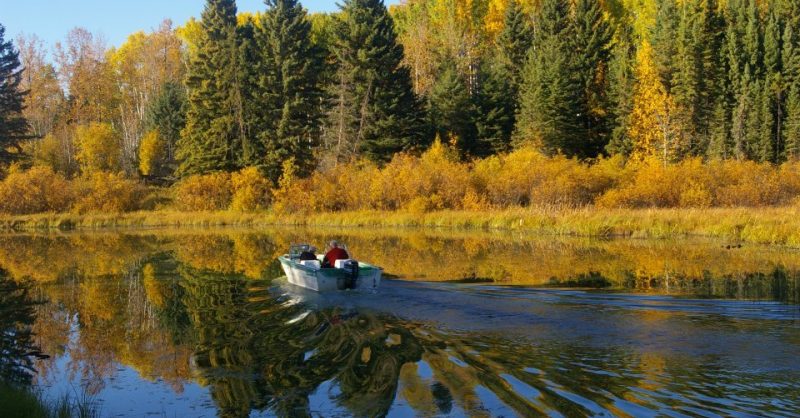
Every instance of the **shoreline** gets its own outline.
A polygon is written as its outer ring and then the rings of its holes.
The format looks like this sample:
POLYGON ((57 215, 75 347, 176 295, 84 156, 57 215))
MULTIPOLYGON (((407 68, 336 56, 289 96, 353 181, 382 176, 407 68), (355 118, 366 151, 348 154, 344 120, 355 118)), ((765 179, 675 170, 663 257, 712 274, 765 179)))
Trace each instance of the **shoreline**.
POLYGON ((251 228, 274 226, 328 227, 345 228, 370 227, 442 229, 527 232, 555 236, 653 238, 705 237, 740 242, 800 247, 800 207, 773 207, 768 208, 655 209, 600 209, 592 208, 557 210, 553 209, 517 209, 481 212, 467 211, 438 211, 422 213, 379 211, 340 212, 309 215, 295 214, 281 215, 266 211, 249 213, 226 211, 204 212, 182 212, 171 210, 145 211, 116 214, 91 214, 53 213, 30 215, 0 215, 0 232, 65 231, 124 229, 238 227, 251 228))

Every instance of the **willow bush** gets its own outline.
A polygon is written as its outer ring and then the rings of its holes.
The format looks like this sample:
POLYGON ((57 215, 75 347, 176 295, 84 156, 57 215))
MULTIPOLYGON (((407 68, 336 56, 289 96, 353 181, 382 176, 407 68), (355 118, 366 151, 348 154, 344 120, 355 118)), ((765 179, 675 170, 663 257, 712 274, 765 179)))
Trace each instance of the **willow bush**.
MULTIPOLYGON (((465 161, 449 146, 437 142, 423 154, 400 153, 382 167, 367 161, 354 161, 318 170, 303 178, 297 176, 291 161, 285 164, 283 176, 276 187, 255 168, 247 168, 235 173, 214 173, 187 177, 161 193, 171 194, 173 207, 182 211, 210 211, 229 210, 240 212, 271 210, 277 213, 317 213, 351 211, 398 211, 414 214, 436 211, 480 211, 525 208, 566 209, 593 206, 605 208, 699 208, 722 207, 776 207, 800 204, 800 162, 777 166, 746 161, 705 161, 695 158, 669 164, 653 159, 626 162, 619 156, 586 162, 559 156, 548 157, 529 147, 479 160, 465 161)), ((147 190, 138 182, 117 174, 100 171, 70 180, 48 168, 36 166, 26 171, 13 168, 0 184, 0 213, 27 214, 46 212, 122 212, 145 209, 147 190)))

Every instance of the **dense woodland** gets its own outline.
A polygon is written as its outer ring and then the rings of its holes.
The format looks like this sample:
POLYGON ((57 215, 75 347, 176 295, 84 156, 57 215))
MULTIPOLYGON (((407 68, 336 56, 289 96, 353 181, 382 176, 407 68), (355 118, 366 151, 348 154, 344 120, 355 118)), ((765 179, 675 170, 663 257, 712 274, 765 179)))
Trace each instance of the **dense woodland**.
MULTIPOLYGON (((237 13, 235 0, 209 0, 201 16, 178 27, 167 21, 149 33, 137 32, 118 47, 108 47, 100 37, 78 27, 51 49, 34 35, 21 33, 13 43, 0 26, 0 163, 14 182, 77 181, 76 195, 88 196, 101 183, 133 190, 129 182, 178 183, 178 194, 200 193, 215 182, 236 194, 237 184, 265 202, 293 184, 316 185, 352 172, 341 188, 366 175, 396 179, 390 167, 419 170, 426 157, 420 157, 438 139, 444 145, 425 154, 461 166, 465 190, 451 204, 437 203, 447 191, 422 188, 413 192, 435 199, 421 205, 427 208, 461 208, 481 196, 486 199, 486 183, 499 176, 513 181, 525 170, 522 187, 548 165, 561 164, 551 175, 570 177, 557 183, 589 190, 575 198, 553 198, 544 203, 588 204, 613 187, 627 187, 639 164, 661 164, 663 172, 694 169, 694 190, 677 190, 700 204, 786 204, 798 193, 794 165, 770 166, 800 160, 800 0, 410 0, 388 8, 379 0, 345 0, 336 14, 307 13, 296 0, 267 0, 263 12, 237 13), (778 185, 773 199, 720 197, 716 190, 695 190, 721 172, 749 175, 766 173, 748 180, 753 186, 765 178, 778 185), (571 172, 599 172, 599 186, 571 172), (523 166, 497 169, 510 161, 523 166), (492 174, 480 173, 481 167, 494 167, 492 174)), ((6 208, 6 212, 75 209, 74 202, 39 202, 39 209, 6 208)), ((372 203, 365 196, 356 207, 399 209, 415 199, 410 195, 399 203, 372 203)), ((526 198, 504 196, 499 204, 531 204, 536 189, 524 191, 526 198)), ((83 206, 98 210, 115 209, 99 202, 83 206)), ((432 188, 453 187, 451 177, 432 188)))

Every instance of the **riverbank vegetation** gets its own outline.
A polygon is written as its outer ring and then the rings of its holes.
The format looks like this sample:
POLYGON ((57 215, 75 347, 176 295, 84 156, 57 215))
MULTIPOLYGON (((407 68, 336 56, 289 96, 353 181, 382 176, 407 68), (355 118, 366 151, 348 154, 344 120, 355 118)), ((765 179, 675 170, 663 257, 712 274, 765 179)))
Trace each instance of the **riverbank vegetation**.
POLYGON ((503 1, 418 0, 387 8, 379 0, 347 0, 336 14, 308 14, 296 0, 269 0, 263 13, 237 13, 234 0, 209 0, 201 17, 176 28, 168 21, 152 32, 132 34, 122 46, 109 48, 84 28, 73 30, 51 55, 35 36, 22 35, 13 46, 0 27, 0 60, 10 105, 0 110, 0 208, 6 228, 232 224, 403 225, 526 229, 539 232, 596 235, 644 235, 697 234, 794 245, 800 240, 791 229, 800 194, 800 49, 795 47, 800 29, 800 4, 790 0, 662 1, 606 3, 587 0, 503 1))

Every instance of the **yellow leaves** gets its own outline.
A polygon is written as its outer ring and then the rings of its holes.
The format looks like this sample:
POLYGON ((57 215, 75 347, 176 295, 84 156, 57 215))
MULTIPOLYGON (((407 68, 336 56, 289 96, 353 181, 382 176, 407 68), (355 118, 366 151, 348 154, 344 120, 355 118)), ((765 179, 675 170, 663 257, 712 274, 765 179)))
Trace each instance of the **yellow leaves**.
POLYGON ((231 179, 233 190, 234 190, 231 205, 232 210, 245 212, 263 209, 266 209, 269 204, 270 192, 270 183, 266 178, 262 176, 257 168, 253 167, 249 167, 231 175, 231 179))
POLYGON ((669 96, 660 80, 653 61, 653 51, 649 42, 644 40, 637 52, 636 77, 637 81, 633 99, 633 107, 629 116, 628 134, 633 142, 633 148, 632 159, 639 160, 656 156, 666 163, 674 158, 679 136, 673 117, 675 106, 673 99, 669 96))
POLYGON ((492 40, 496 38, 498 34, 502 31, 504 22, 505 14, 508 4, 508 0, 489 0, 487 12, 484 21, 484 27, 487 37, 492 40))
POLYGON ((93 172, 73 182, 78 198, 74 205, 73 210, 82 213, 92 212, 105 213, 118 213, 131 211, 139 209, 146 193, 146 189, 137 181, 126 178, 121 174, 106 172, 93 172))
POLYGON ((139 169, 142 175, 146 176, 153 175, 159 166, 164 160, 166 156, 166 145, 156 130, 154 130, 147 133, 141 140, 139 148, 139 169))
POLYGON ((107 123, 93 123, 86 125, 81 125, 76 128, 75 137, 75 142, 78 148, 77 159, 85 173, 90 173, 98 171, 115 171, 119 170, 120 151, 119 140, 111 125, 107 123))
POLYGON ((679 207, 690 208, 752 206, 770 206, 790 203, 793 197, 800 193, 800 172, 774 167, 767 164, 759 164, 749 161, 724 161, 705 163, 699 158, 688 159, 676 164, 664 164, 656 158, 649 158, 628 168, 619 185, 609 190, 596 200, 597 205, 604 207, 627 208, 656 207, 679 207))
POLYGON ((63 212, 68 210, 74 198, 71 186, 63 176, 55 173, 48 167, 36 166, 27 171, 12 170, 4 181, 0 182, 0 212, 14 214, 25 214, 47 212, 63 212))
POLYGON ((227 209, 231 201, 232 191, 231 176, 227 173, 210 173, 212 174, 191 176, 182 180, 174 186, 175 200, 175 204, 179 209, 188 211, 221 210, 227 209))
POLYGON ((189 55, 193 57, 196 53, 198 45, 203 35, 203 29, 201 23, 196 18, 192 17, 183 25, 177 28, 176 33, 177 37, 186 45, 189 55))

